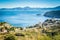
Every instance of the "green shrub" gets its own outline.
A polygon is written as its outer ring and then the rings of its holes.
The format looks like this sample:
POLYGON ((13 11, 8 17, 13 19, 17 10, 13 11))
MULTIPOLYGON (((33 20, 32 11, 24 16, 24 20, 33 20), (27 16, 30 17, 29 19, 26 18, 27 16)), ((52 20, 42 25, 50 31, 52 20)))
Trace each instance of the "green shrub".
POLYGON ((56 40, 60 40, 60 34, 57 35, 52 39, 56 40))
POLYGON ((10 35, 6 35, 4 38, 4 40, 16 40, 16 37, 14 35, 8 34, 10 35))
POLYGON ((52 40, 50 37, 46 36, 39 36, 41 37, 37 39, 39 40, 52 40))

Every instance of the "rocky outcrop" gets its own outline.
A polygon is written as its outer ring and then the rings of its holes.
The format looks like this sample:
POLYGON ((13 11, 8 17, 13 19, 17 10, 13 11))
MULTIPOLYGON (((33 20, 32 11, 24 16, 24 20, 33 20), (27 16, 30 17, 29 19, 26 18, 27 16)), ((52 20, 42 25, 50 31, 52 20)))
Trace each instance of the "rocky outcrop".
POLYGON ((47 29, 53 30, 57 29, 55 30, 60 29, 60 20, 52 19, 48 19, 44 22, 43 23, 43 27, 47 29))
POLYGON ((9 24, 10 23, 4 22, 0 22, 0 27, 4 27, 11 28, 13 26, 9 24))
POLYGON ((12 27, 9 23, 5 22, 0 22, 0 32, 7 32, 9 28, 10 29, 12 27))

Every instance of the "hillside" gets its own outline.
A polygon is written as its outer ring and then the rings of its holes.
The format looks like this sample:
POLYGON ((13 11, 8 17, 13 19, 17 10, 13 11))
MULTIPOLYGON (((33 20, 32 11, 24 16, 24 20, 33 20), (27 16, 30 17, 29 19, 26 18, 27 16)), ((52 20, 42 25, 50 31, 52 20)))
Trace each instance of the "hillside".
POLYGON ((47 17, 56 18, 60 18, 60 10, 56 10, 58 11, 50 11, 45 13, 44 16, 47 17))
POLYGON ((10 24, 9 24, 6 22, 0 22, 0 27, 2 26, 4 27, 0 28, 0 36, 0 40, 4 40, 4 38, 5 36, 5 39, 10 39, 11 40, 10 38, 12 38, 12 39, 13 40, 14 39, 15 39, 16 36, 16 40, 60 40, 60 20, 50 19, 48 19, 46 20, 42 23, 43 24, 39 23, 37 24, 27 28, 15 27, 11 27, 10 24), (8 27, 10 26, 11 28, 8 27), (6 28, 7 26, 8 28, 6 28), (6 33, 6 31, 7 31, 7 32, 6 33), (8 38, 6 38, 6 37, 7 37, 8 38), (13 37, 12 37, 12 36, 13 36, 13 37))

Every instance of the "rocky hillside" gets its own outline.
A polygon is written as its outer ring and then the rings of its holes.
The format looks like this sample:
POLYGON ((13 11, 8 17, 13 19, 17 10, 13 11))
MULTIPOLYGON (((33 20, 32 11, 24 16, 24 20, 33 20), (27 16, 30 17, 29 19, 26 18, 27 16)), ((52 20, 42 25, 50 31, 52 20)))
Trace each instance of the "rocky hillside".
POLYGON ((48 19, 44 22, 43 23, 43 27, 50 30, 55 31, 59 31, 60 29, 60 20, 52 19, 48 19))
POLYGON ((4 22, 0 22, 0 28, 4 27, 11 28, 13 26, 9 24, 10 23, 4 22))

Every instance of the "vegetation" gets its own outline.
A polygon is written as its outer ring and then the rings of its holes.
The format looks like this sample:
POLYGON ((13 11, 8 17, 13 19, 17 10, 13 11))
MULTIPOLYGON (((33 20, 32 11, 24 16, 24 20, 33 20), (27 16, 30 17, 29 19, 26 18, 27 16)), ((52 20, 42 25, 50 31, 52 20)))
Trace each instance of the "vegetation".
POLYGON ((60 40, 60 34, 55 36, 52 38, 55 40, 60 40))
POLYGON ((10 35, 6 35, 4 38, 4 40, 16 40, 16 37, 14 35, 8 34, 10 35))
POLYGON ((22 27, 12 27, 12 26, 10 26, 10 24, 8 26, 4 26, 3 24, 9 24, 5 22, 0 23, 0 31, 2 31, 0 32, 0 40, 60 40, 60 24, 59 21, 57 21, 58 23, 56 23, 56 20, 53 21, 52 20, 47 20, 44 23, 46 22, 47 23, 47 25, 44 24, 42 24, 45 25, 46 27, 43 26, 43 27, 41 28, 41 26, 38 24, 34 26, 31 26, 31 27, 24 29, 22 27), (50 25, 49 27, 47 26, 48 24, 52 23, 53 26, 50 25), (7 30, 7 35, 5 31, 7 30), (17 30, 17 33, 16 30, 17 30), (54 24, 56 24, 54 25, 54 24), (4 31, 4 30, 6 30, 4 31), (1 34, 3 34, 1 35, 1 34), (56 26, 55 26, 56 25, 56 26), (9 26, 10 26, 10 27, 9 26), (9 27, 9 28, 8 27, 9 27), (4 35, 3 35, 4 34, 4 35))

